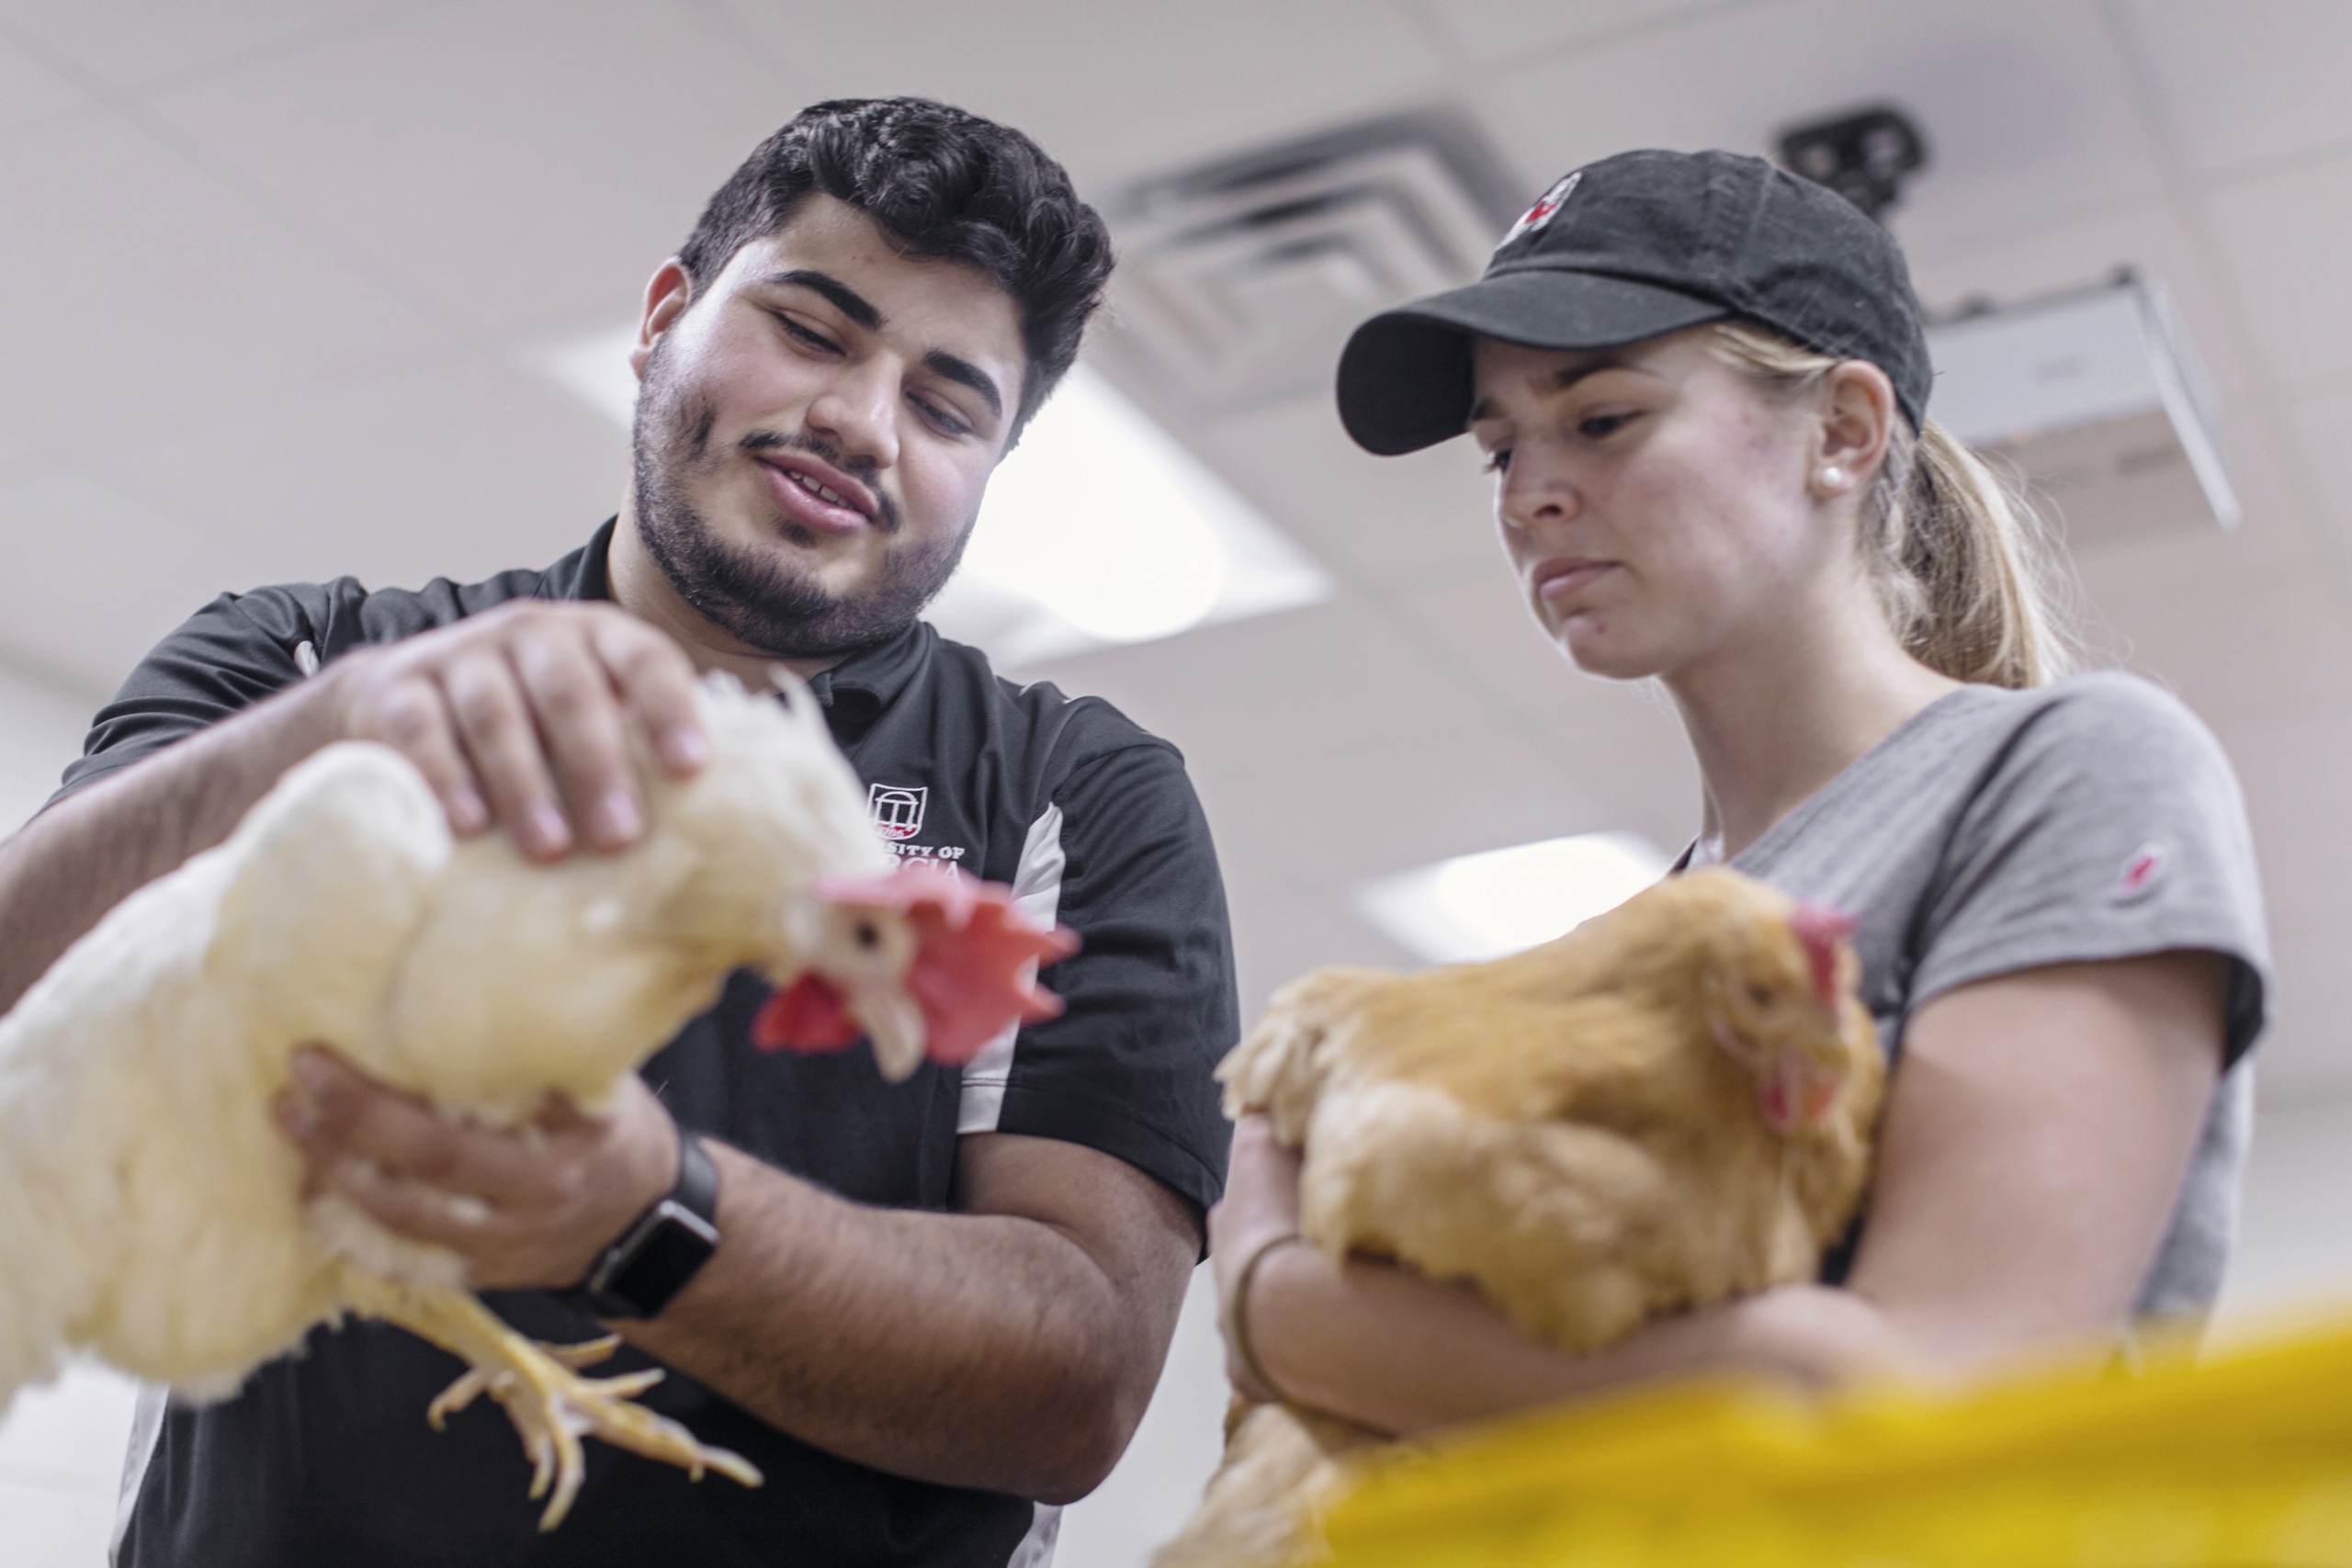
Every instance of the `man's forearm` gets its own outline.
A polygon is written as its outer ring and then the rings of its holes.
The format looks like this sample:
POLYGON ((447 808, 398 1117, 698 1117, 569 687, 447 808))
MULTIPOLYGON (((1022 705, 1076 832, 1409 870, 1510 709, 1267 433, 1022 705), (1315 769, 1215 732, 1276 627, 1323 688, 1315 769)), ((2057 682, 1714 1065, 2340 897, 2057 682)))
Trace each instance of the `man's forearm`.
MULTIPOLYGON (((715 1144, 721 1172, 721 1250, 656 1322, 617 1325, 631 1342, 803 1440, 858 1462, 928 1481, 1002 1490, 1052 1503, 1088 1492, 1123 1448, 1156 1379, 1174 1311, 1136 1310, 1135 1300, 1077 1240, 1046 1223, 1007 1215, 889 1211, 854 1204, 715 1144)), ((1136 1227, 1168 1224, 1167 1214, 1137 1213, 1136 1227)), ((1191 1256, 1188 1243, 1176 1269, 1176 1296, 1191 1256)))
POLYGON ((324 724, 299 687, 172 746, 45 811, 0 845, 0 1011, 12 1007, 61 954, 130 893, 226 838, 247 809, 287 769, 325 742, 324 724))

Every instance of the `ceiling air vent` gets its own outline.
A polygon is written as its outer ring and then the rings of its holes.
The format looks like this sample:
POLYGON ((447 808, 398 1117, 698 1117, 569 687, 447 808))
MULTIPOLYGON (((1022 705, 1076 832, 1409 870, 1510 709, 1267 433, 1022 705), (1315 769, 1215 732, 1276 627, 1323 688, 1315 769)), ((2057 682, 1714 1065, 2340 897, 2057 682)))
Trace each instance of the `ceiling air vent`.
POLYGON ((1401 301, 1476 279, 1521 201, 1486 142, 1462 116, 1436 109, 1373 120, 1137 183, 1102 204, 1120 251, 1104 349, 1129 385, 1194 417, 1227 412, 1325 387, 1344 335, 1367 315, 1401 301))

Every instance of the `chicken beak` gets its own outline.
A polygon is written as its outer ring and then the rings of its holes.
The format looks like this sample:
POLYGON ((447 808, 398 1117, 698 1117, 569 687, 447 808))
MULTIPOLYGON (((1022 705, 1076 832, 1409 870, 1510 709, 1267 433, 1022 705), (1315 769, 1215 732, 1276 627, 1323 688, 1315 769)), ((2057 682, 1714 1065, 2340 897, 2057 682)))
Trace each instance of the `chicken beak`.
POLYGON ((872 1045, 878 1069, 886 1080, 895 1083, 906 1080, 923 1061, 928 1032, 920 1005, 894 987, 878 987, 872 992, 853 998, 850 1003, 850 1012, 865 1029, 872 1045))
POLYGON ((1837 1102, 1839 1080, 1794 1050, 1785 1050, 1778 1054, 1758 1087, 1758 1102, 1767 1123, 1774 1133, 1783 1134, 1821 1122, 1837 1102))

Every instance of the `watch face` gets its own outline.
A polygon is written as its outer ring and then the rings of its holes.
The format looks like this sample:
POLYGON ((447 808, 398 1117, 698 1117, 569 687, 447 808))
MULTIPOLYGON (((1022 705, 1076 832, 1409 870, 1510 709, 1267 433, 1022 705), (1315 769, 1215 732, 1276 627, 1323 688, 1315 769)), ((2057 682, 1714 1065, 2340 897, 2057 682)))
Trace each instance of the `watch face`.
POLYGON ((718 1238, 715 1227, 682 1205, 666 1200, 657 1210, 658 1221, 630 1260, 608 1286, 611 1292, 631 1302, 648 1316, 662 1309, 714 1253, 718 1238))

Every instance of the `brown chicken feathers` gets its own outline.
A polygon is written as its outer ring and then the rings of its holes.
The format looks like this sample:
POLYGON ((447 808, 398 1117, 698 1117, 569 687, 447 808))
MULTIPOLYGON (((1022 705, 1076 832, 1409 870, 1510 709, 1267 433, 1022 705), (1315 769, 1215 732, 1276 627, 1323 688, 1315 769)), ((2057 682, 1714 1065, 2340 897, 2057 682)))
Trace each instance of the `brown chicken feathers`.
MULTIPOLYGON (((1822 1249, 1845 1232, 1864 1190, 1883 1070, 1871 1019, 1853 996, 1858 972, 1842 915, 1798 901, 1726 868, 1673 877, 1556 941, 1506 959, 1403 976, 1352 969, 1319 970, 1280 989, 1256 1028, 1220 1066, 1228 1116, 1267 1113, 1283 1143, 1303 1149, 1301 1233, 1334 1260, 1354 1252, 1393 1258, 1433 1279, 1470 1280, 1526 1336, 1576 1355, 1601 1350, 1652 1318, 1814 1276, 1822 1249)), ((1317 1554, 1311 1517, 1344 1477, 1338 1455, 1375 1439, 1330 1419, 1266 1404, 1234 1412, 1226 1458, 1196 1517, 1157 1559, 1156 1568, 1305 1561, 1317 1554)))

